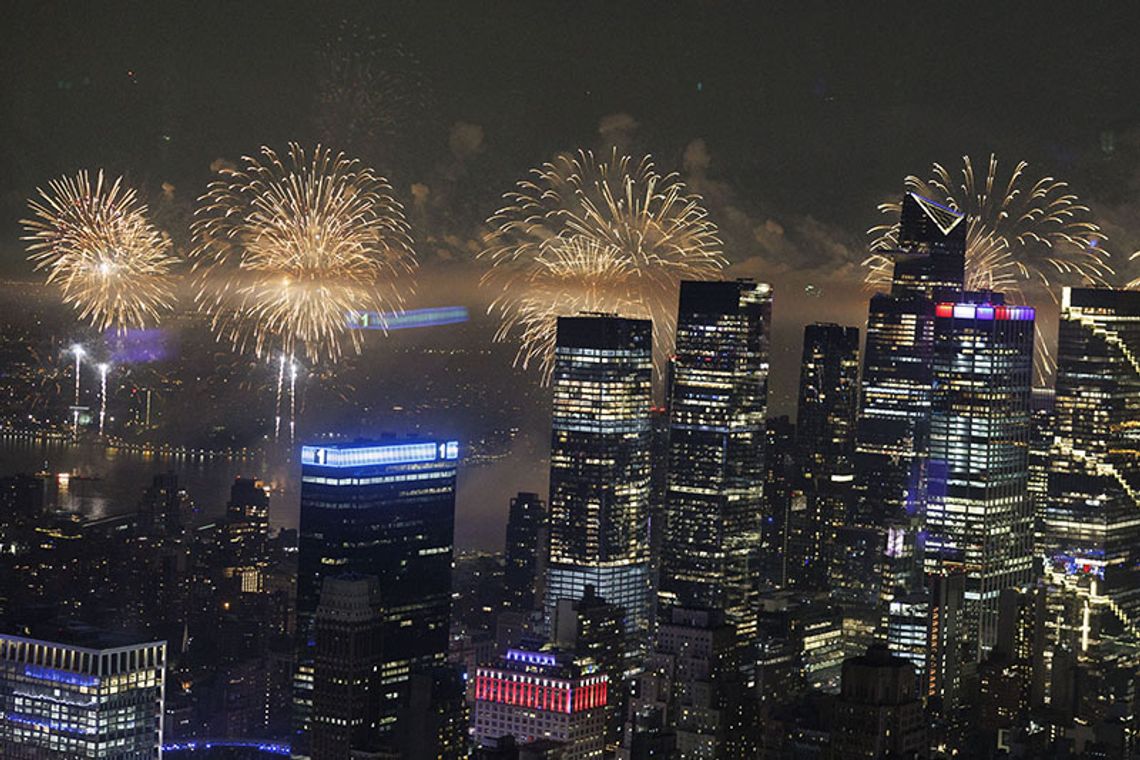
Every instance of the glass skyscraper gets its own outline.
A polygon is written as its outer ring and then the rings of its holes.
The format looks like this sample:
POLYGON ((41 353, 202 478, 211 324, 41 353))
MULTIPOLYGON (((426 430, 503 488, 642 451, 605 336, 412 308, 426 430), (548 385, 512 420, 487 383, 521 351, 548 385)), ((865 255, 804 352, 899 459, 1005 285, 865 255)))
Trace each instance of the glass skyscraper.
POLYGON ((664 605, 722 610, 743 639, 751 639, 756 633, 756 595, 760 575, 759 556, 763 512, 764 460, 772 294, 768 284, 741 280, 718 282, 681 282, 675 349, 669 384, 669 433, 665 531, 660 579, 660 599, 664 605))
POLYGON ((638 666, 646 644, 652 610, 648 525, 650 490, 652 323, 602 314, 558 318, 554 372, 549 513, 549 558, 544 606, 547 620, 551 620, 559 599, 581 599, 588 585, 605 601, 623 608, 631 646, 627 654, 630 666, 638 666))
MULTIPOLYGON (((459 454, 457 441, 404 440, 388 442, 360 442, 302 446, 302 472, 297 601, 298 663, 295 696, 297 730, 306 731, 312 704, 314 623, 324 578, 352 573, 377 577, 383 613, 380 716, 379 729, 385 733, 393 727, 400 692, 413 670, 443 664, 448 645, 455 505, 455 486, 459 454)), ((302 748, 306 740, 302 734, 298 743, 302 748)))
POLYGON ((965 577, 964 638, 978 654, 991 650, 997 636, 998 600, 1002 590, 1027 585, 1032 577, 1033 512, 1028 490, 1028 450, 1031 430, 1030 401, 1033 366, 1034 309, 1024 306, 1005 306, 999 293, 961 293, 955 301, 939 303, 935 309, 933 388, 925 528, 925 572, 944 576, 961 572, 965 577))
POLYGON ((1059 333, 1053 442, 1048 459, 1047 486, 1038 515, 1041 524, 1040 549, 1049 570, 1108 604, 1117 618, 1136 632, 1140 623, 1140 292, 1064 288, 1059 333))
POLYGON ((886 533, 885 602, 899 585, 912 590, 919 588, 917 545, 923 502, 931 400, 934 334, 934 299, 939 292, 963 289, 966 226, 964 215, 909 192, 903 200, 896 250, 890 252, 894 262, 891 292, 875 294, 870 303, 865 346, 861 405, 856 438, 856 486, 859 501, 855 517, 857 524, 872 526, 886 533))

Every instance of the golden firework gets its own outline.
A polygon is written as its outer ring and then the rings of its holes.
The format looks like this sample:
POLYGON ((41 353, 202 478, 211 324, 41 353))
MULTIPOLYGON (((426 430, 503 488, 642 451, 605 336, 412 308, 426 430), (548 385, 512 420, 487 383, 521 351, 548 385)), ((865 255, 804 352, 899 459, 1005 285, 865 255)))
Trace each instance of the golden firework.
POLYGON ((71 304, 82 318, 101 330, 110 328, 120 332, 158 322, 162 313, 172 308, 175 292, 173 277, 177 259, 170 252, 170 239, 151 225, 134 189, 124 186, 121 176, 108 184, 101 169, 92 181, 88 171, 81 171, 74 177, 63 177, 49 182, 48 190, 38 189, 39 198, 28 201, 33 217, 22 220, 29 257, 38 270, 47 270, 47 283, 57 285, 65 302, 71 304))
MULTIPOLYGON (((1064 181, 1046 175, 1032 182, 1025 176, 1029 165, 1025 161, 1018 162, 1007 179, 1000 178, 997 157, 991 154, 986 172, 980 183, 970 156, 964 156, 961 172, 957 179, 942 164, 933 164, 930 178, 924 179, 912 175, 905 178, 905 190, 933 200, 967 216, 965 275, 965 289, 1003 292, 1009 301, 1025 303, 1027 287, 1042 286, 1056 299, 1055 286, 1066 284, 1107 288, 1107 278, 1112 275, 1104 231, 1091 219, 1091 211, 1064 181)), ((862 262, 867 268, 865 283, 874 290, 890 285, 893 272, 892 251, 898 247, 900 202, 881 203, 878 210, 896 221, 872 227, 867 233, 872 239, 869 256, 862 262)), ((1054 361, 1039 329, 1035 356, 1039 377, 1043 379, 1053 372, 1054 361)))
POLYGON ((507 205, 491 216, 487 223, 493 228, 480 255, 492 264, 483 281, 498 292, 490 308, 502 316, 496 339, 502 341, 516 335, 520 342, 515 362, 525 367, 535 362, 548 382, 552 371, 557 317, 587 311, 601 311, 654 320, 656 361, 660 367, 672 344, 678 283, 683 279, 705 279, 716 276, 725 265, 718 232, 697 195, 689 194, 677 174, 659 174, 648 156, 638 161, 614 151, 606 160, 597 160, 591 152, 579 151, 536 168, 505 197, 507 205))
POLYGON ((222 170, 222 179, 212 182, 201 199, 192 228, 197 302, 209 316, 217 338, 262 357, 278 352, 290 356, 302 354, 311 362, 337 362, 348 344, 359 354, 362 333, 349 329, 347 315, 356 311, 399 312, 403 304, 401 277, 416 266, 408 225, 401 204, 392 197, 389 182, 355 160, 318 146, 309 156, 298 144, 290 144, 288 155, 282 158, 265 146, 256 157, 244 157, 242 168, 222 170))

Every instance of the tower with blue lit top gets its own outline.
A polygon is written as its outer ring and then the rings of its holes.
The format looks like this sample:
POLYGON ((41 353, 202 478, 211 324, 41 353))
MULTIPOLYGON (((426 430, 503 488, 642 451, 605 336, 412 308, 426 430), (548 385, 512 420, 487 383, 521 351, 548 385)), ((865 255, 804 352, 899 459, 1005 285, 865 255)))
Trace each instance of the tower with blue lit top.
POLYGON ((456 481, 459 452, 458 441, 420 440, 395 440, 304 445, 301 452, 302 472, 297 599, 298 662, 295 695, 297 739, 303 745, 312 710, 314 622, 324 578, 352 573, 378 578, 382 621, 381 689, 379 731, 387 734, 394 726, 400 693, 413 671, 443 664, 448 647, 456 481))

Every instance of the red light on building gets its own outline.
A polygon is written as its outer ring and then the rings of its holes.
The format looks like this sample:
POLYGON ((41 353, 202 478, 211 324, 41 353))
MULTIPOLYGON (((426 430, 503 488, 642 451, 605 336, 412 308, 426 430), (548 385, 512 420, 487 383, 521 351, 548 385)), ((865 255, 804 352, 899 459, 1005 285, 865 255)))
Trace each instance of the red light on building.
POLYGON ((530 676, 521 675, 515 678, 492 675, 477 675, 474 695, 478 700, 544 710, 571 713, 605 706, 607 702, 607 682, 604 678, 592 683, 575 688, 567 686, 549 686, 530 676))
POLYGON ((936 306, 935 312, 937 317, 942 318, 951 318, 953 315, 953 311, 954 305, 951 303, 941 303, 936 306))

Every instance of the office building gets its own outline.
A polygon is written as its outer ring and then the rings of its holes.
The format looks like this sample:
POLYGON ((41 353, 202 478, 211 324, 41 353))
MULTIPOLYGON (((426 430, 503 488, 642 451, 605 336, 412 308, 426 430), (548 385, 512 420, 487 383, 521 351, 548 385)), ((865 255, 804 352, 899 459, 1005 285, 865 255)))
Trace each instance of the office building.
POLYGON ((904 195, 896 249, 888 254, 895 260, 890 292, 875 294, 870 301, 861 385, 861 404, 856 436, 857 502, 855 523, 895 533, 887 537, 884 573, 884 602, 888 604, 896 589, 915 590, 921 586, 921 561, 916 546, 921 529, 933 375, 934 301, 937 292, 963 288, 966 227, 965 216, 911 192, 904 195))
POLYGON ((495 747, 502 736, 512 736, 520 744, 544 740, 561 742, 564 760, 581 760, 604 757, 605 709, 608 702, 608 679, 591 660, 553 651, 530 651, 509 649, 496 665, 479 667, 476 672, 474 713, 472 723, 474 741, 480 746, 495 747))
POLYGON ((626 669, 625 654, 627 649, 624 622, 625 613, 621 607, 608 603, 597 595, 592 587, 588 587, 580 600, 563 599, 558 602, 552 628, 555 646, 580 658, 589 658, 599 666, 599 670, 609 677, 608 698, 606 708, 606 744, 608 752, 615 751, 621 739, 620 732, 623 724, 629 691, 628 684, 624 677, 626 669))
POLYGON ((354 752, 376 751, 379 744, 378 722, 380 715, 383 613, 380 604, 380 591, 376 577, 347 574, 325 577, 314 622, 313 696, 311 722, 311 760, 336 760, 350 756, 354 752))
POLYGON ((510 500, 505 543, 504 592, 506 606, 513 611, 523 613, 533 610, 536 605, 536 594, 542 587, 541 567, 545 560, 545 544, 547 513, 545 502, 536 493, 520 492, 510 500))
POLYGON ((43 758, 158 758, 162 744, 166 642, 135 643, 118 637, 75 630, 50 641, 0 634, 0 755, 7 760, 39 760, 43 758))
POLYGON ((553 426, 551 446, 549 559, 544 604, 546 620, 551 622, 559 599, 580 599, 589 585, 608 602, 625 609, 629 667, 635 667, 645 650, 652 611, 648 523, 650 485, 652 333, 651 322, 604 315, 559 318, 553 379, 553 426))
POLYGON ((763 514, 764 448, 772 290, 768 285, 746 280, 681 283, 675 349, 669 385, 669 443, 665 531, 659 592, 663 604, 725 610, 727 622, 738 629, 741 640, 750 642, 755 636, 756 591, 760 577, 759 556, 763 514))
POLYGON ((844 661, 840 697, 835 703, 831 742, 831 757, 840 760, 874 759, 886 757, 923 758, 928 756, 925 721, 922 702, 917 696, 914 666, 906 659, 894 656, 881 644, 869 648, 866 654, 844 661))
POLYGON ((932 406, 926 515, 925 565, 928 575, 965 573, 965 638, 972 642, 976 659, 993 647, 997 635, 998 599, 1003 589, 1025 586, 1032 578, 1033 517, 1028 491, 1028 449, 1030 434, 1030 396, 1033 367, 1034 311, 1031 307, 1003 305, 1000 293, 961 293, 956 302, 940 302, 936 308, 934 386, 932 406))
POLYGON ((459 454, 457 441, 405 441, 337 443, 301 447, 302 472, 297 591, 298 668, 295 693, 296 725, 301 734, 297 741, 303 748, 312 698, 313 625, 325 576, 349 573, 375 576, 379 583, 383 613, 383 658, 381 669, 380 732, 387 733, 393 726, 401 689, 413 670, 443 664, 447 653, 450 611, 456 476, 459 454))
POLYGON ((1061 585, 1074 587, 1086 598, 1095 594, 1094 611, 1107 610, 1104 623, 1111 628, 1139 630, 1140 622, 1140 436, 1136 432, 1140 427, 1140 292, 1064 288, 1061 305, 1052 446, 1049 453, 1047 485, 1037 514, 1041 525, 1040 550, 1051 576, 1061 585))
POLYGON ((859 332, 857 328, 831 324, 817 323, 805 326, 798 398, 796 432, 806 509, 794 515, 805 523, 789 532, 798 539, 788 548, 792 553, 791 565, 795 568, 793 584, 808 589, 823 590, 830 587, 829 571, 830 551, 839 530, 854 523, 854 458, 858 375, 859 332))

